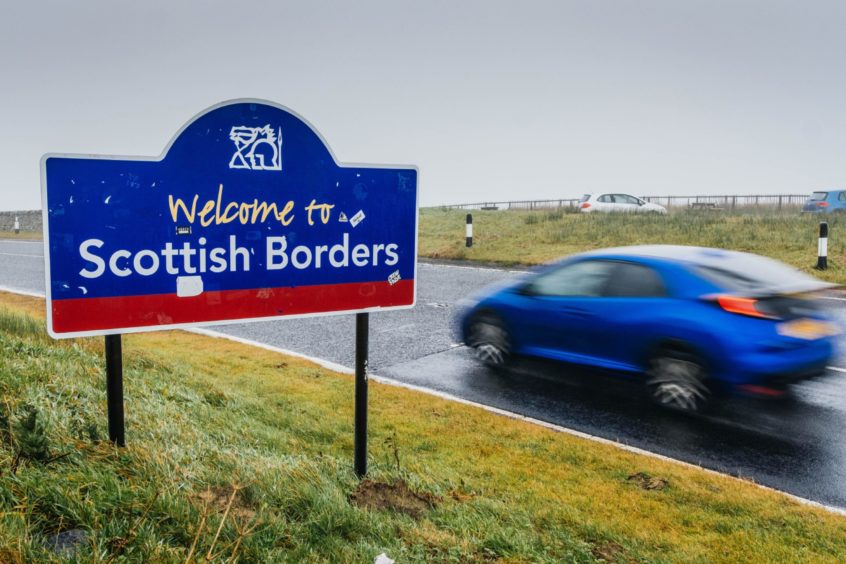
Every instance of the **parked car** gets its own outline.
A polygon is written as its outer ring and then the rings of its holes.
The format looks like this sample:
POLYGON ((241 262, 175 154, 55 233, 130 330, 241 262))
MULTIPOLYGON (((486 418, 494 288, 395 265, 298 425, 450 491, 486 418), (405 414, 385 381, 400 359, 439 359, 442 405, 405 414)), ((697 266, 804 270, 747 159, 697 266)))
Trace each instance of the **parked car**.
POLYGON ((662 406, 690 412, 702 409, 715 394, 740 392, 762 396, 782 396, 790 383, 821 374, 833 354, 833 336, 839 333, 838 327, 825 317, 813 294, 833 286, 771 259, 747 253, 708 248, 658 245, 615 248, 579 254, 554 263, 524 278, 497 289, 488 290, 471 300, 460 320, 464 341, 483 363, 496 368, 505 367, 515 355, 525 355, 601 368, 641 380, 652 399, 662 406))
POLYGON ((627 194, 615 193, 601 193, 599 194, 586 194, 581 198, 579 206, 579 211, 584 213, 603 212, 648 213, 667 214, 666 208, 660 205, 647 202, 639 198, 627 194))
POLYGON ((827 191, 815 191, 805 203, 802 210, 803 212, 820 213, 846 213, 846 190, 831 190, 827 191))

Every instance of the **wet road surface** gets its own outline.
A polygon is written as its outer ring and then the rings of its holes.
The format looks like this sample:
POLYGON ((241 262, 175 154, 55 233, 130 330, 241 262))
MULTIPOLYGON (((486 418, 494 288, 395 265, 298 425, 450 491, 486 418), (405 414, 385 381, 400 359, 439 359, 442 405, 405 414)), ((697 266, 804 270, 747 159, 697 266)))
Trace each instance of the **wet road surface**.
MULTIPOLYGON (((782 401, 734 398, 721 402, 707 415, 692 417, 661 411, 646 401, 637 382, 624 380, 613 374, 557 364, 522 360, 507 374, 496 374, 478 365, 469 350, 460 344, 453 320, 459 300, 485 285, 520 275, 512 271, 421 263, 418 270, 418 297, 415 309, 370 314, 370 366, 373 373, 553 423, 737 476, 825 504, 846 509, 846 357, 846 340, 842 340, 841 355, 822 378, 797 385, 791 397, 782 401)), ((354 316, 342 316, 215 326, 215 331, 272 345, 352 367, 354 356, 354 316)), ((0 286, 34 293, 44 291, 42 244, 0 240, 0 286)), ((825 300, 831 315, 846 326, 846 300, 825 300)))

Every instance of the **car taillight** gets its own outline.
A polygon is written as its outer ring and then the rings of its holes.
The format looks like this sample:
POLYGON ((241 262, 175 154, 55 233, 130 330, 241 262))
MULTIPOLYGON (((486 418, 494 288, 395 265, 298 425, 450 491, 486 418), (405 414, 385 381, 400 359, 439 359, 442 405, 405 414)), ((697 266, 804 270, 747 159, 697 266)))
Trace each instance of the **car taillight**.
POLYGON ((580 205, 581 209, 586 209, 590 207, 591 205, 590 203, 586 202, 585 202, 580 205))
POLYGON ((766 319, 777 319, 778 317, 760 310, 758 307, 760 300, 753 298, 749 298, 725 295, 715 296, 715 300, 720 307, 727 312, 754 317, 766 319))
POLYGON ((826 202, 819 202, 815 205, 817 205, 817 207, 827 207, 830 205, 826 202))

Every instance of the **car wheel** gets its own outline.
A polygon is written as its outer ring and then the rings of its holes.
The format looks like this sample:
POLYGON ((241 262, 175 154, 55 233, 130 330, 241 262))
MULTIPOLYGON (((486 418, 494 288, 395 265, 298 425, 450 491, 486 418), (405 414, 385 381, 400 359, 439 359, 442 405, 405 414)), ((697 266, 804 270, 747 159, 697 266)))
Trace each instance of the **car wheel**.
POLYGON ((477 316, 472 320, 469 331, 468 345, 474 349, 477 358, 488 367, 495 368, 502 368, 506 366, 511 357, 511 341, 504 324, 500 318, 494 314, 485 313, 477 316))
POLYGON ((678 350, 662 350, 650 359, 647 373, 646 386, 652 400, 660 406, 677 411, 692 413, 700 411, 706 406, 710 399, 711 392, 707 380, 707 373, 702 363, 695 355, 678 350))

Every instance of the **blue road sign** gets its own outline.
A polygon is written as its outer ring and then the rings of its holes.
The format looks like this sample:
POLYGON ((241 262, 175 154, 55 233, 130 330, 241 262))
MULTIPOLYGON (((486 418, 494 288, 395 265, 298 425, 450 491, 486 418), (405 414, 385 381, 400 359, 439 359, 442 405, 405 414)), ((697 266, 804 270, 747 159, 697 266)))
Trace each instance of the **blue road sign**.
POLYGON ((405 308, 415 305, 418 170, 412 166, 339 165, 317 131, 292 111, 266 101, 238 100, 208 108, 184 126, 159 158, 48 154, 42 160, 48 329, 53 337, 111 334, 247 320, 405 308))

